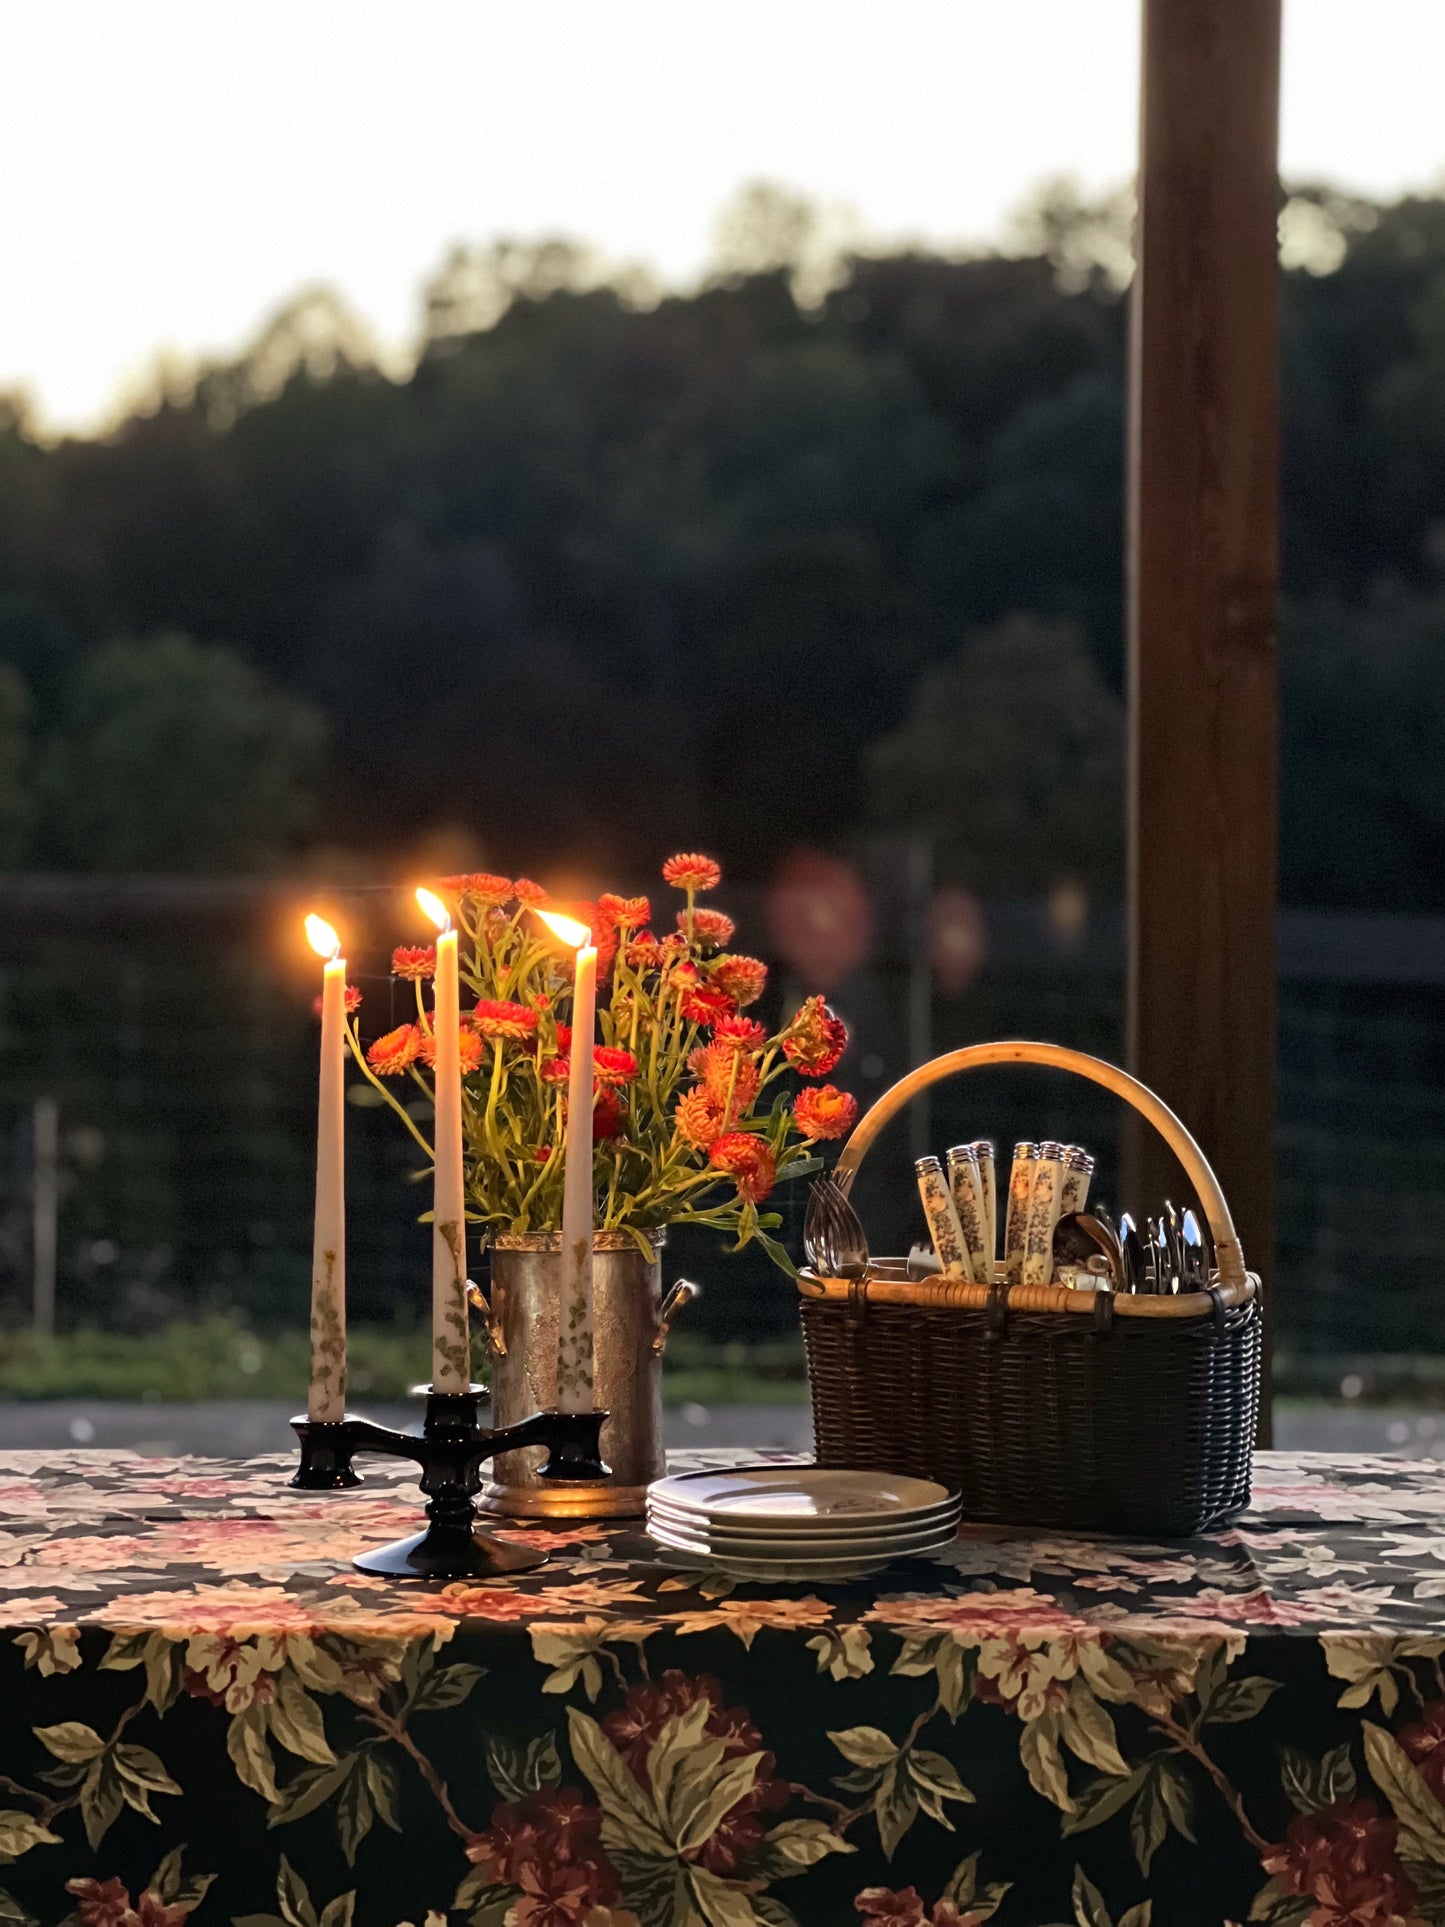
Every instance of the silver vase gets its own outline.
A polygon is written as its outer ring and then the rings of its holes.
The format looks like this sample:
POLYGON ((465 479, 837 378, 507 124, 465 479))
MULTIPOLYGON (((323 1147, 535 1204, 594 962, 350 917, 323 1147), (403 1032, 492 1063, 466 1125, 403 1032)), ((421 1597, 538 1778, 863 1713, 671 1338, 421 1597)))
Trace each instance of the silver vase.
MULTIPOLYGON (((613 1473, 603 1486, 542 1480, 538 1472, 547 1452, 537 1447, 498 1456, 481 1500, 485 1510, 510 1516, 556 1519, 600 1519, 643 1515, 647 1485, 666 1471, 662 1434, 661 1370, 666 1334, 675 1311, 697 1294, 697 1287, 680 1280, 663 1299, 660 1257, 648 1261, 632 1237, 615 1231, 594 1235, 594 1362, 596 1403, 610 1414, 602 1432, 602 1451, 613 1473)), ((492 1425, 500 1428, 557 1403, 558 1310, 561 1296, 561 1236, 554 1233, 528 1236, 499 1235, 492 1244, 490 1303, 481 1302, 491 1363, 492 1425)), ((655 1251, 660 1252, 666 1233, 660 1230, 648 1234, 655 1251)))

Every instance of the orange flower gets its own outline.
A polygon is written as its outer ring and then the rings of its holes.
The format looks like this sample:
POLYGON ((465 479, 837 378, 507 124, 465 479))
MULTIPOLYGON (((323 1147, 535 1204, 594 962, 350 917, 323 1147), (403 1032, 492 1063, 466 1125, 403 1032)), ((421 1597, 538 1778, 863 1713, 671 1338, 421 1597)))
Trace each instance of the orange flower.
MULTIPOLYGON (((358 986, 347 984, 344 993, 344 1009, 347 1016, 352 1015, 359 1009, 362 1002, 362 994, 358 986)), ((323 996, 318 993, 313 1003, 313 1012, 317 1017, 321 1016, 323 1007, 323 996)))
POLYGON ((480 1000, 469 1014, 469 1021, 481 1035, 489 1039, 504 1039, 521 1042, 530 1039, 538 1029, 538 1013, 526 1006, 513 1002, 494 1000, 480 1000))
POLYGON ((489 906, 501 906, 512 900, 516 893, 515 886, 510 879, 490 873, 470 873, 443 879, 443 888, 464 899, 489 906))
POLYGON ((697 1087, 683 1094, 678 1100, 674 1114, 676 1134, 683 1141, 697 1149, 707 1149, 718 1137, 722 1131, 724 1122, 720 1107, 715 1105, 705 1088, 697 1087))
POLYGON ((765 988, 768 974, 767 966, 758 959, 738 954, 725 954, 716 958, 711 967, 711 980, 740 1006, 744 1007, 756 1001, 765 988))
POLYGON ((665 955, 662 946, 650 932, 644 931, 629 943, 624 954, 628 965, 637 972, 659 968, 665 955))
POLYGON ((804 1075, 816 1077, 825 1075, 834 1069, 842 1056, 848 1041, 846 1025, 830 1010, 821 994, 806 999, 783 1036, 782 1049, 789 1062, 804 1075))
POLYGON ((689 892, 708 891, 716 887, 721 880, 721 868, 715 860, 697 853, 683 853, 671 857, 663 864, 661 873, 664 881, 675 887, 689 892))
POLYGON ((596 1097, 593 1109, 593 1136, 595 1144, 621 1137, 625 1121, 625 1113, 621 1100, 615 1091, 605 1088, 596 1097))
POLYGON ((690 920, 692 936, 698 941, 720 950, 732 939, 736 927, 734 921, 724 913, 713 909, 703 908, 690 912, 684 910, 677 913, 677 927, 684 935, 688 935, 688 925, 690 920))
POLYGON ((569 1081, 570 1073, 570 1064, 568 1058, 559 1056, 543 1060, 539 1068, 539 1076, 544 1083, 563 1085, 569 1081))
POLYGON ((702 1053, 700 1074, 711 1101, 719 1108, 727 1105, 727 1121, 731 1123, 747 1110, 757 1095, 760 1083, 760 1068, 752 1058, 736 1051, 725 1042, 709 1044, 702 1053))
POLYGON ((770 1148, 760 1139, 745 1132, 732 1131, 716 1139, 709 1148, 709 1164, 733 1177, 740 1199, 755 1204, 762 1202, 772 1190, 775 1178, 775 1161, 770 1148))
MULTIPOLYGON (((459 1059, 461 1074, 466 1075, 480 1070, 483 1059, 483 1042, 477 1032, 464 1024, 459 1030, 459 1059)), ((429 1033, 422 1033, 422 1039, 418 1047, 417 1056, 422 1063, 431 1068, 435 1068, 435 1037, 429 1033)))
POLYGON ((794 1121, 804 1137, 810 1140, 830 1140, 840 1138, 851 1129, 857 1115, 858 1106, 855 1098, 830 1084, 804 1089, 796 1098, 793 1109, 794 1121))
POLYGON ((648 923, 651 913, 649 899, 645 896, 626 898, 605 892, 598 900, 596 908, 604 926, 620 930, 637 930, 648 923))
POLYGON ((682 962, 673 973, 673 981, 681 992, 681 1009, 684 1016, 695 1022, 714 1024, 721 1018, 735 1014, 735 1004, 727 994, 702 976, 697 966, 689 962, 682 962))
POLYGON ((712 1043, 726 1046, 735 1051, 747 1051, 760 1050, 767 1041, 767 1030, 760 1022, 739 1015, 721 1018, 713 1030, 712 1043))
POLYGON ((417 1058, 425 1035, 415 1024, 403 1024, 375 1041, 367 1051, 367 1064, 379 1076, 401 1075, 417 1058))
POLYGON ((594 1075, 597 1083, 604 1086, 622 1085, 632 1082, 638 1075, 638 1061, 633 1053, 623 1048, 598 1046, 594 1050, 594 1075))
POLYGON ((419 947, 398 946, 392 953, 392 970, 395 975, 406 980, 417 981, 433 978, 436 967, 436 945, 419 947))
POLYGON ((570 1052, 573 1031, 571 1025, 558 1023, 556 1027, 557 1049, 560 1055, 570 1052))
POLYGON ((550 893, 542 886, 526 877, 514 880, 512 884, 512 894, 518 902, 528 907, 534 907, 546 904, 550 898, 550 893))

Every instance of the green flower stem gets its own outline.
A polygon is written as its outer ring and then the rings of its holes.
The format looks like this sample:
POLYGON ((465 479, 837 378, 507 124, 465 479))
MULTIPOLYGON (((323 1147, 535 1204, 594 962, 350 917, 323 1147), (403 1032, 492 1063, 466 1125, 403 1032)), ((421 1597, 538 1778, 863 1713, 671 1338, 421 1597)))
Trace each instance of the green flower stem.
POLYGON ((345 1028, 352 1057, 368 1082, 377 1090, 400 1119, 431 1163, 435 1162, 435 1151, 422 1134, 409 1114, 383 1082, 373 1073, 366 1060, 353 1025, 349 1022, 345 1028))

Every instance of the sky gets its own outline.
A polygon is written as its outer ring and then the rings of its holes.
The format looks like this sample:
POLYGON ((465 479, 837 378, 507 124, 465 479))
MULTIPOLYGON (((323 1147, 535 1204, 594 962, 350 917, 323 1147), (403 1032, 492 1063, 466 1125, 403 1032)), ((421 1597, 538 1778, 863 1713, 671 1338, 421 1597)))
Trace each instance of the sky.
MULTIPOLYGON (((683 285, 705 269, 718 211, 743 184, 765 178, 853 210, 866 237, 960 247, 994 240, 1040 178, 1070 173, 1089 191, 1118 186, 1134 165, 1139 0, 696 0, 175 0, 0 0, 0 392, 23 388, 50 430, 90 428, 163 350, 187 356, 235 353, 292 292, 321 281, 335 287, 388 347, 405 345, 417 326, 419 285, 454 243, 567 234, 683 285)), ((1437 105, 1445 48, 1443 0, 1286 0, 1282 164, 1287 179, 1325 179, 1377 197, 1445 185, 1445 123, 1437 105)))

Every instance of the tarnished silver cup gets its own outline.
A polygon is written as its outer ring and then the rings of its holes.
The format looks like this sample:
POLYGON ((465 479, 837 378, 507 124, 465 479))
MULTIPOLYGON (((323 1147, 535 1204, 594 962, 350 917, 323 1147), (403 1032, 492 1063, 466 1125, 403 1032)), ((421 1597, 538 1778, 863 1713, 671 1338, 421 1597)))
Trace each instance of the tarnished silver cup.
MULTIPOLYGON (((518 1517, 597 1519, 644 1515, 647 1485, 664 1473, 661 1388, 662 1354, 671 1317, 697 1290, 681 1282, 663 1300, 660 1256, 649 1262, 630 1234, 598 1231, 594 1237, 594 1364, 596 1405, 610 1414, 601 1434, 602 1453, 612 1470, 611 1480, 601 1485, 545 1481, 539 1476, 546 1449, 532 1448, 498 1456, 480 1502, 487 1511, 518 1517)), ((484 1307, 492 1393, 492 1424, 501 1427, 556 1404, 561 1257, 561 1233, 496 1237, 492 1246, 490 1304, 484 1307)), ((666 1234, 661 1229, 648 1235, 656 1253, 660 1253, 666 1234)))

